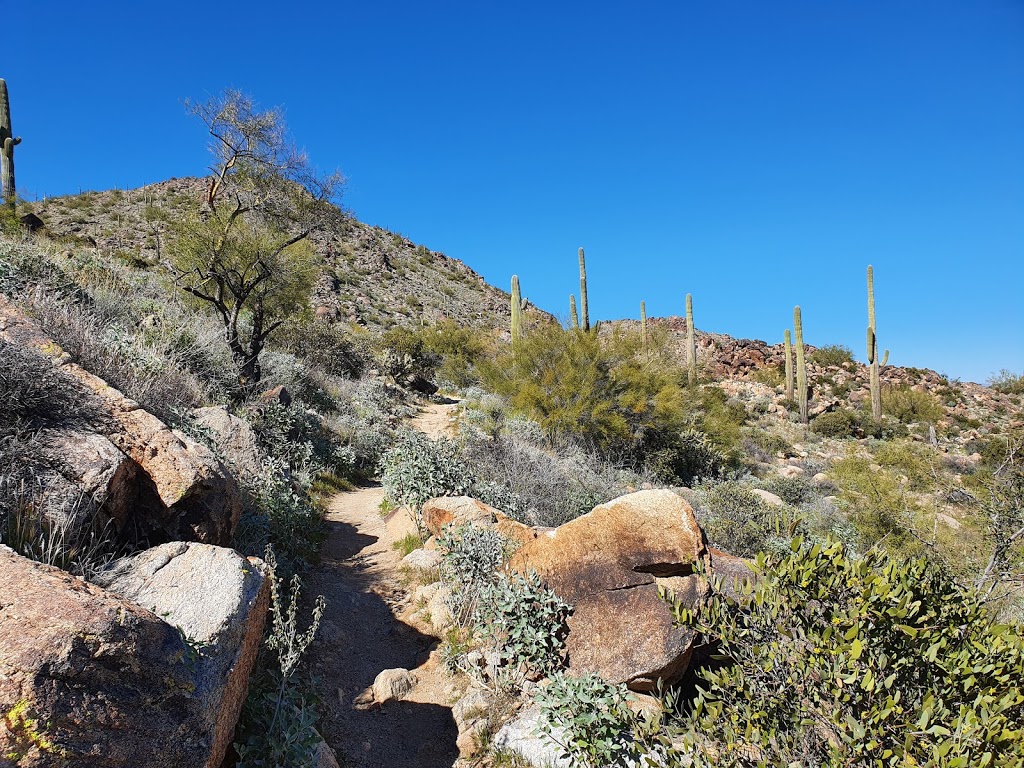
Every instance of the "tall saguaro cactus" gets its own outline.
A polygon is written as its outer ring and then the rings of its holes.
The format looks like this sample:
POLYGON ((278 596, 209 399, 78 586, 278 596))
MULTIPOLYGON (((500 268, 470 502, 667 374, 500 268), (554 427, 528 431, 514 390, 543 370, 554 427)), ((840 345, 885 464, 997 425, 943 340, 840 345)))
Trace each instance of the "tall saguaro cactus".
POLYGON ((794 400, 793 364, 792 355, 791 332, 788 328, 784 332, 785 377, 785 397, 789 400, 794 400))
POLYGON ((581 326, 584 331, 589 331, 590 327, 588 305, 588 299, 584 250, 581 246, 578 251, 580 278, 580 287, 581 295, 580 299, 581 321, 581 326))
POLYGON ((645 302, 641 300, 640 304, 641 326, 641 333, 642 351, 645 358, 648 356, 648 333, 647 318, 645 302))
POLYGON ((878 356, 875 315, 875 310, 873 276, 873 266, 867 266, 868 314, 867 341, 867 358, 869 366, 869 375, 872 417, 876 424, 881 423, 882 413, 880 378, 880 367, 886 364, 889 354, 889 350, 885 350, 883 358, 880 362, 878 356))
POLYGON ((520 339, 522 331, 522 305, 519 278, 514 274, 511 280, 511 337, 514 344, 520 339))
POLYGON ((16 195, 14 157, 14 147, 21 142, 21 138, 13 137, 8 90, 5 80, 0 77, 0 178, 2 178, 2 193, 4 202, 13 209, 16 203, 16 195))
POLYGON ((571 325, 573 329, 579 329, 580 325, 575 296, 571 293, 569 302, 570 306, 570 315, 571 325))
POLYGON ((696 362, 696 353, 695 330, 693 319, 692 296, 689 292, 686 296, 687 345, 688 382, 692 385, 696 382, 697 375, 696 362))
POLYGON ((808 424, 808 394, 802 324, 801 309, 797 305, 794 309, 794 323, 796 354, 796 368, 797 390, 801 423, 808 424))

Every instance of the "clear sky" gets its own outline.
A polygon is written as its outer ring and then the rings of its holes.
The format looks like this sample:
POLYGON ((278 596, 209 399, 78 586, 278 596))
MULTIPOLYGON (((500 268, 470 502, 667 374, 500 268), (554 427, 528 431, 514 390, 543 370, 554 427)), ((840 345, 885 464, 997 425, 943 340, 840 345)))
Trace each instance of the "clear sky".
POLYGON ((203 173, 207 160, 202 127, 185 115, 180 102, 236 86, 267 106, 282 105, 294 137, 321 169, 340 168, 349 180, 343 203, 360 218, 460 259, 507 291, 511 274, 519 274, 525 295, 547 310, 566 316, 569 293, 578 292, 576 248, 586 247, 592 318, 638 317, 641 298, 652 316, 683 314, 685 293, 693 293, 697 328, 778 342, 800 303, 808 344, 842 343, 864 359, 866 264, 875 266, 879 340, 894 364, 926 366, 965 380, 983 381, 1001 367, 1024 372, 1024 0, 784 0, 469 2, 262 2, 4 0, 0 71, 11 91, 20 193, 29 198, 132 185, 203 173))

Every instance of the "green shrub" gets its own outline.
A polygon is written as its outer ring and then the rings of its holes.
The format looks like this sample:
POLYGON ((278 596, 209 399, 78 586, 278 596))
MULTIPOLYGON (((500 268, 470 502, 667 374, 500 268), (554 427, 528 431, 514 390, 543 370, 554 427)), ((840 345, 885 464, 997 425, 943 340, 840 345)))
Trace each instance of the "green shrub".
POLYGON ((660 723, 646 722, 629 708, 630 695, 624 685, 614 685, 589 672, 579 676, 557 673, 551 676, 547 684, 539 689, 535 697, 543 716, 541 729, 561 747, 561 756, 570 761, 571 765, 586 768, 607 768, 632 765, 674 765, 679 763, 667 762, 672 751, 660 733, 660 723))
POLYGON ((410 375, 420 375, 429 379, 440 362, 440 356, 429 350, 424 341, 423 335, 415 330, 402 326, 394 326, 384 333, 375 343, 375 356, 377 364, 385 374, 397 380, 410 375))
POLYGON ((695 429, 687 429, 680 432, 675 442, 649 454, 647 467, 662 482, 673 484, 688 485, 695 480, 717 477, 729 462, 727 456, 717 448, 705 434, 695 429))
POLYGON ((757 557, 758 580, 737 593, 714 576, 708 602, 697 613, 675 604, 676 620, 701 632, 704 642, 715 642, 731 664, 701 671, 693 708, 681 723, 683 747, 697 766, 749 766, 756 765, 931 766, 1020 765, 1024 759, 1024 694, 1019 683, 1024 671, 1024 646, 1019 627, 995 624, 982 602, 924 559, 892 558, 876 549, 859 559, 851 557, 839 542, 808 546, 797 540, 787 555, 757 557))
POLYGON ((988 382, 988 386, 1003 394, 1018 395, 1024 394, 1024 373, 1020 374, 1016 374, 1006 369, 1002 369, 991 377, 988 382))
POLYGON ((397 504, 407 506, 418 518, 423 502, 435 497, 467 494, 471 487, 472 479, 464 466, 455 443, 445 438, 433 441, 421 433, 403 429, 395 438, 394 443, 381 459, 379 469, 382 485, 389 498, 397 504))
POLYGON ((366 366, 369 357, 366 349, 342 326, 319 319, 305 322, 293 319, 281 326, 274 334, 274 345, 297 356, 313 367, 325 373, 339 376, 358 377, 366 366))
POLYGON ((816 484, 811 480, 802 476, 784 477, 776 475, 759 483, 761 488, 778 496, 786 503, 794 506, 816 499, 819 495, 816 484))
POLYGON ((751 375, 751 380, 773 388, 783 386, 785 382, 784 377, 784 371, 777 366, 771 365, 766 365, 755 370, 751 375))
POLYGON ((438 548, 441 554, 440 575, 451 591, 449 605, 456 620, 463 626, 473 625, 483 588, 498 579, 498 571, 504 564, 510 553, 510 542, 493 529, 467 524, 447 528, 438 538, 438 548))
POLYGON ((904 424, 908 424, 916 422, 929 422, 934 424, 945 416, 945 409, 936 397, 930 393, 916 390, 905 384, 896 386, 884 386, 881 391, 883 412, 897 419, 904 424))
POLYGON ((525 576, 515 573, 501 577, 481 587, 475 620, 479 624, 481 636, 498 648, 505 666, 518 675, 522 664, 529 672, 547 676, 563 665, 565 640, 568 633, 567 619, 573 609, 551 590, 545 587, 536 573, 530 572, 525 576))
POLYGON ((743 439, 743 446, 747 453, 762 461, 772 461, 780 453, 787 455, 791 454, 793 449, 790 443, 782 436, 762 428, 748 428, 743 439))
POLYGON ((742 557, 750 557, 763 550, 778 545, 778 541, 788 539, 788 531, 784 530, 780 511, 768 505, 746 485, 733 479, 703 485, 698 488, 698 502, 699 518, 708 540, 714 547, 742 557))
POLYGON ((843 345, 827 345, 818 348, 811 352, 808 357, 810 362, 821 367, 844 367, 854 363, 853 353, 851 349, 843 345))
POLYGON ((843 438, 857 436, 860 425, 860 420, 854 412, 844 409, 838 409, 818 415, 811 424, 811 430, 826 437, 843 438))

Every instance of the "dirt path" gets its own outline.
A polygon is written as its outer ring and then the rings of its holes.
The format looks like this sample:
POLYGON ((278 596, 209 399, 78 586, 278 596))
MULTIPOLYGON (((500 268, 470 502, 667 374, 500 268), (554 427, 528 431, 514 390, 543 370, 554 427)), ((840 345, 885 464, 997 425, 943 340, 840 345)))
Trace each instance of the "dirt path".
MULTIPOLYGON (((318 637, 311 652, 311 669, 320 679, 323 735, 346 768, 451 768, 458 758, 457 731, 450 708, 459 694, 434 653, 439 641, 399 618, 409 602, 400 567, 401 556, 391 545, 415 528, 403 509, 383 519, 379 507, 384 495, 380 487, 367 487, 334 496, 326 519, 329 531, 320 564, 307 581, 307 595, 324 594, 328 606, 318 637), (412 669, 420 681, 406 699, 368 707, 356 702, 381 670, 398 667, 412 669)), ((450 418, 458 403, 428 406, 411 424, 433 438, 449 433, 450 418)))

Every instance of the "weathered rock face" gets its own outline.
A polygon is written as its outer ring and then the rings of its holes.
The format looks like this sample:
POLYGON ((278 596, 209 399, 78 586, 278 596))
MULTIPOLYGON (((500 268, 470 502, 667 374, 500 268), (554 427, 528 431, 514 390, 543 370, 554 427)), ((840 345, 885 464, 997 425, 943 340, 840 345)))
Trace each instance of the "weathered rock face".
POLYGON ((256 436, 248 422, 231 414, 225 406, 214 406, 194 409, 191 413, 198 425, 208 430, 216 446, 239 478, 250 482, 260 475, 262 460, 256 436))
POLYGON ((706 555, 705 541, 690 506, 679 496, 667 490, 648 490, 620 497, 525 544, 513 557, 510 567, 521 572, 533 569, 562 598, 575 608, 570 618, 567 645, 569 668, 578 671, 593 671, 612 682, 625 683, 635 690, 649 690, 659 678, 672 680, 684 672, 691 656, 694 634, 690 629, 674 627, 669 606, 657 595, 660 581, 688 604, 696 607, 705 591, 701 580, 692 574, 694 562, 706 555))
POLYGON ((134 556, 100 579, 107 589, 162 617, 202 651, 194 663, 195 697, 203 704, 201 713, 212 736, 210 767, 219 766, 229 745, 247 693, 249 676, 256 662, 269 602, 269 581, 264 575, 262 562, 254 558, 247 560, 233 550, 199 543, 172 542, 151 549, 134 556))
POLYGON ((259 562, 248 562, 232 551, 204 544, 168 544, 138 555, 110 576, 110 590, 78 580, 62 571, 27 560, 0 546, 0 715, 0 756, 2 765, 90 768, 168 767, 187 766, 218 768, 232 737, 262 635, 269 590, 259 562))
POLYGON ((78 514, 96 515, 98 528, 110 521, 118 538, 125 543, 159 543, 176 540, 191 540, 227 545, 241 514, 241 499, 236 482, 208 448, 170 429, 167 425, 97 377, 67 359, 67 355, 32 322, 9 303, 0 298, 0 338, 20 346, 34 349, 47 357, 67 376, 71 386, 79 388, 88 406, 74 423, 56 425, 44 434, 50 476, 43 478, 45 486, 64 487, 62 493, 70 498, 77 487, 81 501, 78 514))

